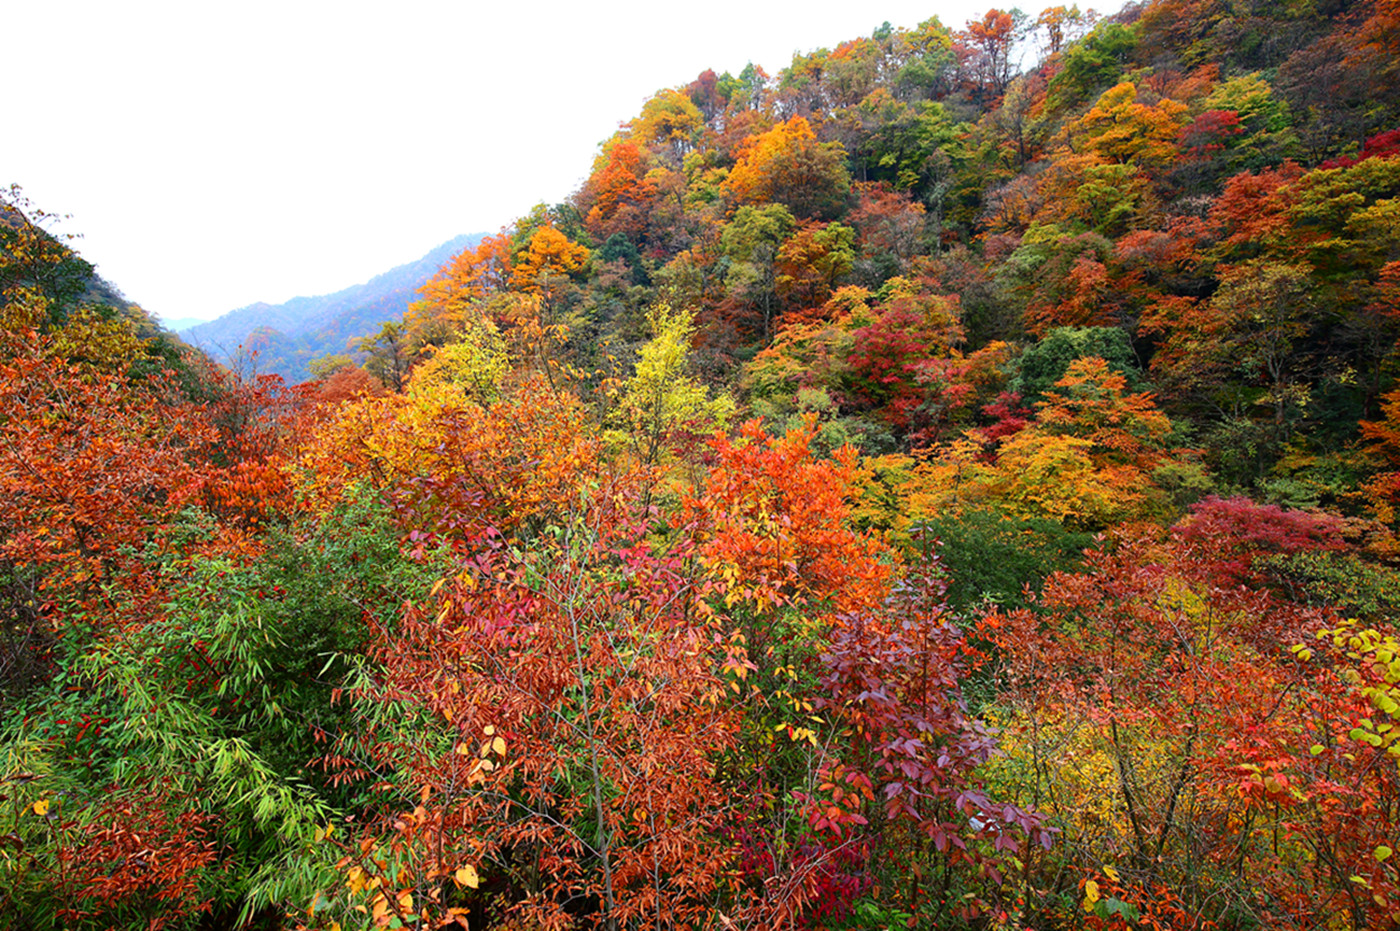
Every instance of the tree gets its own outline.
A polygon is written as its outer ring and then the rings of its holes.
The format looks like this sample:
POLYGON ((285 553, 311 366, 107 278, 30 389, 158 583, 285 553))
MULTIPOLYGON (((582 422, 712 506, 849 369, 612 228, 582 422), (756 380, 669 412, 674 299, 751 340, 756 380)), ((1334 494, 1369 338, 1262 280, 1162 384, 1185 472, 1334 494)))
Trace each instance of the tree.
POLYGON ((490 296, 506 291, 512 280, 512 267, 510 241, 504 234, 484 238, 476 247, 465 249, 447 262, 419 290, 420 299, 409 306, 405 321, 414 341, 420 344, 436 339, 447 339, 473 312, 474 306, 490 296))
POLYGON ((1150 169, 1159 169, 1171 163, 1177 156, 1177 145, 1188 108, 1167 98, 1151 106, 1138 101, 1138 89, 1132 83, 1123 82, 1104 92, 1089 111, 1064 129, 1065 136, 1073 150, 1092 152, 1108 163, 1133 165, 1150 169))
POLYGON ((1053 112, 1064 112, 1075 105, 1089 100, 1098 92, 1119 82, 1139 47, 1140 38, 1136 29, 1121 23, 1105 20, 1080 42, 1066 49, 1059 70, 1049 82, 1046 107, 1053 112))
MULTIPOLYGON (((1085 556, 1088 564, 1080 573, 1057 573, 1048 580, 1038 605, 1044 616, 1028 610, 988 616, 983 629, 1003 657, 1002 679, 1008 716, 1007 766, 993 776, 992 785, 1005 788, 1011 779, 1064 825, 1063 843, 1055 854, 1070 870, 1096 871, 1108 863, 1109 874, 1136 888, 1119 901, 1145 910, 1167 887, 1180 896, 1193 920, 1210 919, 1232 907, 1218 900, 1227 896, 1242 908, 1254 891, 1232 868, 1258 875, 1278 868, 1269 850, 1268 822, 1244 816, 1249 803, 1216 780, 1243 748, 1262 728, 1272 735, 1283 723, 1272 716, 1289 675, 1239 635, 1268 610, 1264 604, 1210 581, 1205 559, 1190 548, 1163 550, 1149 538, 1131 538, 1085 556), (1218 860, 1215 852, 1235 851, 1239 859, 1218 860)), ((1288 796, 1287 786, 1270 772, 1273 797, 1288 796)), ((1083 907, 1092 913, 1099 905, 1090 893, 1083 907)))
POLYGON ((13 185, 7 190, 0 190, 0 309, 23 298, 23 293, 29 291, 43 298, 53 323, 59 323, 71 308, 75 307, 88 290, 94 278, 94 268, 56 237, 44 230, 41 225, 59 218, 38 208, 27 199, 18 185, 13 185))
POLYGON ((762 205, 772 201, 784 205, 799 219, 832 219, 843 209, 850 189, 850 180, 845 165, 845 153, 839 144, 818 142, 809 122, 798 115, 744 142, 734 166, 724 184, 725 193, 734 205, 762 205))
POLYGON ((1066 373, 1074 360, 1092 357, 1103 359, 1109 369, 1124 376, 1126 387, 1140 388, 1142 380, 1130 340, 1122 329, 1109 327, 1061 327, 1050 330, 1038 341, 1025 349, 1019 360, 1019 374, 1011 382, 1011 388, 1019 393, 1027 404, 1038 402, 1066 373))
POLYGON ((731 263, 724 280, 731 299, 746 311, 742 316, 758 316, 761 336, 768 337, 777 308, 777 285, 775 264, 781 244, 797 225, 792 213, 782 204, 773 203, 758 207, 747 205, 740 207, 721 233, 720 245, 731 263))
POLYGON ((197 495, 199 474, 190 454, 215 440, 215 431, 199 410, 183 403, 170 370, 135 379, 128 373, 143 347, 126 322, 104 321, 89 312, 73 311, 58 328, 40 330, 53 319, 46 299, 26 290, 4 308, 5 326, 0 335, 0 512, 0 640, 0 696, 20 696, 49 677, 55 644, 71 623, 118 628, 144 615, 143 598, 134 603, 116 593, 142 590, 149 581, 143 553, 159 544, 163 528, 197 495), (83 347, 86 358, 69 356, 74 347, 83 347), (108 591, 120 599, 122 606, 108 602, 108 591))
POLYGON ((413 363, 413 359, 405 326, 387 321, 375 335, 352 340, 356 351, 368 354, 363 366, 388 389, 396 392, 402 390, 413 363))
POLYGON ((1275 430, 1286 433, 1288 413, 1306 402, 1306 391, 1297 368, 1297 348, 1314 325, 1309 269, 1305 266, 1266 262, 1255 262, 1221 269, 1221 288, 1213 298, 1212 305, 1222 320, 1221 349, 1246 373, 1261 377, 1268 387, 1262 401, 1272 407, 1275 430))
POLYGON ((958 296, 930 293, 926 282, 895 278, 885 284, 886 300, 879 306, 874 321, 853 331, 844 388, 852 406, 877 409, 881 417, 897 430, 915 432, 928 425, 932 411, 925 408, 939 404, 955 407, 969 398, 972 389, 939 365, 939 360, 947 360, 963 338, 958 296), (951 382, 951 398, 938 388, 951 382))
POLYGON ((719 698, 725 687, 726 641, 715 617, 695 611, 697 593, 684 572, 686 553, 637 546, 640 529, 620 524, 608 488, 536 542, 530 553, 509 551, 487 535, 464 542, 459 565, 430 602, 408 612, 395 632, 383 631, 373 650, 384 674, 363 683, 357 694, 368 713, 374 763, 402 774, 395 792, 385 797, 358 843, 346 843, 340 866, 346 881, 329 905, 348 914, 355 904, 368 909, 375 923, 450 920, 485 906, 503 918, 559 928, 582 905, 603 927, 646 929, 693 925, 713 919, 715 897, 732 899, 733 846, 722 838, 733 802, 716 783, 711 759, 732 735, 736 716, 719 698))
POLYGON ((1077 529, 1099 530, 1117 522, 1148 516, 1162 507, 1161 492, 1153 486, 1152 472, 1168 458, 1167 439, 1172 426, 1147 393, 1126 393, 1126 379, 1099 357, 1076 358, 1039 404, 1035 421, 1001 442, 996 451, 996 477, 991 479, 991 494, 1007 502, 1014 512, 1030 517, 1049 516, 1077 529))
POLYGON ((871 287, 876 287, 888 277, 903 273, 920 248, 927 209, 904 192, 895 191, 882 184, 859 184, 860 200, 846 219, 858 232, 860 250, 853 267, 860 269, 859 280, 871 287))
POLYGON ((892 572, 880 543, 847 527, 856 451, 847 446, 831 461, 819 461, 811 454, 816 422, 810 416, 802 426, 777 439, 766 435, 757 420, 743 423, 735 440, 717 434, 710 444, 723 467, 711 471, 707 486, 685 502, 687 517, 698 542, 698 552, 709 578, 716 583, 727 607, 743 604, 751 621, 746 629, 750 652, 760 653, 772 637, 759 620, 772 611, 787 608, 807 614, 815 623, 830 623, 833 617, 875 607, 883 597, 892 572))
POLYGON ((809 221, 801 226, 780 245, 774 264, 776 292, 789 309, 787 316, 793 318, 818 314, 832 293, 853 267, 855 230, 839 223, 821 224, 809 221))
POLYGON ((1087 26, 1091 25, 1094 15, 1091 10, 1088 14, 1081 13, 1076 4, 1069 7, 1057 6, 1046 8, 1040 13, 1035 22, 1037 30, 1043 30, 1045 38, 1042 52, 1048 56, 1058 55, 1065 46, 1078 40, 1087 26))
POLYGON ((1112 370, 1104 359, 1088 355, 1074 360, 1039 405, 1037 420, 1040 427, 1050 432, 1078 436, 1092 442, 1096 464, 1130 464, 1149 470, 1161 454, 1163 442, 1171 431, 1170 421, 1156 408, 1153 396, 1147 392, 1127 394, 1124 374, 1112 370))
POLYGON ((534 231, 524 252, 517 257, 512 268, 510 283, 513 289, 539 297, 547 317, 552 320, 558 315, 561 301, 573 276, 583 268, 590 255, 588 248, 573 242, 553 227, 545 225, 534 231))
POLYGON ((694 329, 692 312, 657 303, 647 314, 653 338, 641 348, 633 376, 619 388, 616 415, 625 428, 624 434, 637 459, 645 466, 657 464, 676 448, 691 445, 695 437, 710 434, 723 426, 734 408, 728 397, 710 399, 705 388, 691 378, 687 370, 694 329))
POLYGON ((674 89, 668 89, 659 92, 645 103, 640 116, 630 124, 631 136, 644 145, 667 152, 673 164, 679 165, 705 124, 704 116, 688 96, 674 89))
POLYGON ((580 211, 584 214, 584 223, 595 242, 602 242, 617 234, 624 235, 634 242, 640 242, 646 229, 649 211, 658 192, 648 173, 647 160, 643 149, 630 140, 615 137, 604 148, 593 171, 580 190, 577 199, 580 211))
POLYGON ((972 85, 978 89, 980 98, 990 105, 1003 96, 1017 64, 1012 61, 1012 51, 1024 27, 1025 15, 1017 9, 1007 12, 992 8, 979 20, 967 20, 965 30, 956 36, 963 47, 964 66, 970 73, 972 85))

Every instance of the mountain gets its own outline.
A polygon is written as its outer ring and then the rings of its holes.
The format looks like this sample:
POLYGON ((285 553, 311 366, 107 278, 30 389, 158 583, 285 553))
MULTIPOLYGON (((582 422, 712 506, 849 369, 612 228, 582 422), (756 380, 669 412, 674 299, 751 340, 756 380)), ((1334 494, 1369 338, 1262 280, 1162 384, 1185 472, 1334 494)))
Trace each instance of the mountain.
POLYGON ((362 283, 328 295, 295 298, 277 306, 260 302, 234 310, 210 322, 194 325, 180 331, 183 338, 226 364, 244 354, 255 352, 258 371, 277 373, 292 384, 310 378, 310 362, 322 357, 346 352, 348 340, 373 333, 383 322, 400 319, 422 284, 451 256, 478 243, 486 234, 464 234, 438 246, 418 260, 393 268, 362 283))

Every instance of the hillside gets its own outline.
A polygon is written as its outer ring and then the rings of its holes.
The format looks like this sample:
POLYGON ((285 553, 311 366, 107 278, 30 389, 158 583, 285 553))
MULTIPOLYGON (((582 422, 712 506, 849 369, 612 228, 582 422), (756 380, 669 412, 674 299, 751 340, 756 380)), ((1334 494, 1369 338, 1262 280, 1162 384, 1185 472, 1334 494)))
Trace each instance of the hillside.
POLYGON ((478 243, 484 234, 461 235, 431 250, 423 258, 395 267, 362 283, 324 296, 298 297, 277 306, 260 302, 229 312, 212 321, 180 331, 183 338, 226 364, 242 353, 257 352, 256 370, 278 374, 289 382, 301 382, 310 377, 309 363, 323 356, 348 353, 347 341, 373 333, 383 322, 399 320, 410 303, 416 299, 416 290, 451 256, 478 243))
POLYGON ((68 245, 76 236, 53 233, 46 227, 56 225, 62 219, 31 203, 17 184, 0 191, 0 294, 14 295, 27 290, 45 302, 55 322, 60 321, 76 308, 85 307, 104 317, 115 317, 129 322, 137 335, 148 341, 149 352, 173 358, 184 346, 175 335, 125 296, 120 289, 97 273, 96 268, 68 245))
MULTIPOLYGON (((1153 0, 1104 19, 1067 7, 880 28, 765 70, 702 74, 656 93, 598 149, 579 191, 445 257, 400 322, 374 322, 360 358, 301 384, 156 351, 132 319, 87 303, 70 255, 33 239, 0 254, 0 557, 0 914, 27 928, 568 929, 955 929, 959 931, 1363 931, 1400 928, 1400 2, 1273 5, 1240 0, 1153 0)), ((368 306, 359 294, 245 309, 257 344, 301 364, 300 346, 368 306)))

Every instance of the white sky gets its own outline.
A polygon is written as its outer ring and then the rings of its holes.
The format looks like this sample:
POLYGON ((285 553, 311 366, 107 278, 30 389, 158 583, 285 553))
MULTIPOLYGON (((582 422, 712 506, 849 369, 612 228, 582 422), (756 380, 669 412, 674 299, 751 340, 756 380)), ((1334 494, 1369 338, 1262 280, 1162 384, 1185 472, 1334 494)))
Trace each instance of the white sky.
POLYGON ((934 14, 953 29, 987 10, 988 0, 775 3, 770 0, 708 0, 704 2, 388 2, 174 2, 0 0, 7 82, 0 184, 19 183, 37 207, 73 216, 58 229, 82 234, 78 250, 129 297, 165 319, 215 316, 250 303, 332 292, 414 259, 456 234, 497 230, 539 203, 565 200, 587 173, 597 146, 659 89, 687 83, 706 67, 737 73, 750 59, 775 75, 799 52, 870 34, 883 21, 910 27, 934 14))

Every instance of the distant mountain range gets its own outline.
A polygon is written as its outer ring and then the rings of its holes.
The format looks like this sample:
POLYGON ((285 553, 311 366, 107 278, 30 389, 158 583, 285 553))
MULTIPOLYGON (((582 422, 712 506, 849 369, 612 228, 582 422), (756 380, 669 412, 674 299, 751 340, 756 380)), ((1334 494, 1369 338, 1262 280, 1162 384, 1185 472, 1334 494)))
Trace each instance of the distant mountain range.
POLYGON ((399 321, 410 303, 417 299, 417 290, 452 256, 479 243, 486 233, 461 235, 437 247, 416 261, 393 268, 361 284, 319 297, 298 297, 277 306, 261 302, 234 310, 212 321, 190 325, 190 321, 172 321, 171 326, 186 341, 224 363, 256 351, 256 370, 279 374, 291 384, 309 379, 311 362, 328 355, 347 353, 347 341, 373 333, 386 321, 399 321))

